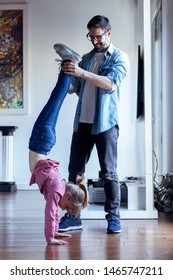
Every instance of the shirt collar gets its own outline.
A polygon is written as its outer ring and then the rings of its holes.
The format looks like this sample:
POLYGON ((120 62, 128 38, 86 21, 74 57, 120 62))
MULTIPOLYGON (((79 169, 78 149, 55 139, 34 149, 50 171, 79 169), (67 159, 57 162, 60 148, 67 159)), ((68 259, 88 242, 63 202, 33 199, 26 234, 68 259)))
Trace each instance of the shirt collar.
POLYGON ((107 54, 107 52, 111 54, 113 53, 115 49, 112 43, 111 42, 106 52, 107 54))

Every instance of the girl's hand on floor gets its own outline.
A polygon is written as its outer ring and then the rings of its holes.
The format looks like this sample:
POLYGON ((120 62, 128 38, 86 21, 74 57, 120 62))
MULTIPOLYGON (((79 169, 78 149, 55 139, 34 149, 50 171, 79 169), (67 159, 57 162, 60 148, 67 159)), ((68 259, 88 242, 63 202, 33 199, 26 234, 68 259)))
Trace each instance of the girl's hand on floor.
POLYGON ((63 240, 54 239, 53 241, 48 243, 48 245, 66 245, 69 243, 67 241, 63 240))

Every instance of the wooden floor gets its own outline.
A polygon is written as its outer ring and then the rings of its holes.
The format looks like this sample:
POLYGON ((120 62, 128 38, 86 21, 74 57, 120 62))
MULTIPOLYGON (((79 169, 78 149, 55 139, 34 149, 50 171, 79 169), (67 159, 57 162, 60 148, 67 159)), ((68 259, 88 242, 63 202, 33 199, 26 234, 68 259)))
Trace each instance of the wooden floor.
POLYGON ((69 244, 64 246, 51 246, 46 244, 43 231, 44 225, 44 207, 45 203, 43 198, 38 191, 18 191, 15 193, 0 193, 0 260, 89 260, 173 260, 173 214, 159 213, 159 220, 122 220, 122 233, 112 235, 106 234, 106 230, 107 224, 105 220, 83 220, 84 229, 80 231, 75 231, 71 232, 73 236, 69 239, 69 244))

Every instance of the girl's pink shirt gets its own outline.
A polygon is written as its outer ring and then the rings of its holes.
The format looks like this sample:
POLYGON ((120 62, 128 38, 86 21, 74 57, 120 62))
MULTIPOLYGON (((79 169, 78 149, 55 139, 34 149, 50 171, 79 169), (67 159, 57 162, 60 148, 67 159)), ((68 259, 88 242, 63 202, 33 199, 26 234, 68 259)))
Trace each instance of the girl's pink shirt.
POLYGON ((60 199, 61 199, 65 192, 65 189, 66 185, 64 180, 62 180, 61 176, 58 170, 59 163, 55 161, 48 159, 46 160, 41 160, 37 163, 31 176, 30 183, 30 185, 36 183, 39 187, 40 192, 44 195, 46 201, 45 212, 45 236, 46 240, 48 243, 53 241, 54 239, 55 232, 58 231, 59 225, 59 213, 58 208, 59 208, 58 204, 60 199))

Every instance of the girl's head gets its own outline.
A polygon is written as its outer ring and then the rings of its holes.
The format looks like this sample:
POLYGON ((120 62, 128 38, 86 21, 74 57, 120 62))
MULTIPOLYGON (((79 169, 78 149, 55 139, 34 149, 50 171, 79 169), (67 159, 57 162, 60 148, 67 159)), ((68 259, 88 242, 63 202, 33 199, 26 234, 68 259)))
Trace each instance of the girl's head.
POLYGON ((81 211, 81 209, 86 208, 88 205, 88 193, 86 184, 84 183, 84 179, 85 178, 81 177, 77 179, 77 183, 76 184, 69 182, 66 184, 66 188, 65 193, 59 204, 59 205, 63 210, 67 210, 71 213, 70 214, 74 215, 81 211))

